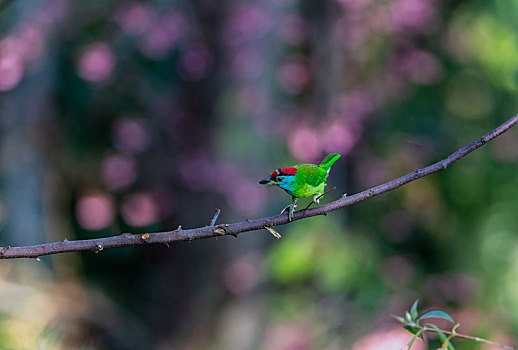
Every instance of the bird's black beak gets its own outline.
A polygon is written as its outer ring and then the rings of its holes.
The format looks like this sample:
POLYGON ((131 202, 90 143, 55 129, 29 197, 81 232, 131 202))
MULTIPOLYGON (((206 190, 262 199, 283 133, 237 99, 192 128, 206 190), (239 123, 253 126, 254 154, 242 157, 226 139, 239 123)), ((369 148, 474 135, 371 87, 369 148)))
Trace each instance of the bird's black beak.
POLYGON ((270 185, 274 183, 268 176, 267 178, 265 178, 259 181, 259 184, 268 185, 270 185))

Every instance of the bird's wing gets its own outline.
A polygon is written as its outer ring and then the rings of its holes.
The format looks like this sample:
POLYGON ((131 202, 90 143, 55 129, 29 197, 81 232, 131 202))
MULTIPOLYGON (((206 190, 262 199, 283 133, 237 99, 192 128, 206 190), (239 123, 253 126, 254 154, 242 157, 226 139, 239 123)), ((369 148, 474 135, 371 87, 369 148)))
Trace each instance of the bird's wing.
POLYGON ((306 183, 313 187, 316 187, 326 180, 328 173, 323 169, 316 165, 312 164, 301 164, 296 166, 297 170, 297 175, 301 181, 306 183))

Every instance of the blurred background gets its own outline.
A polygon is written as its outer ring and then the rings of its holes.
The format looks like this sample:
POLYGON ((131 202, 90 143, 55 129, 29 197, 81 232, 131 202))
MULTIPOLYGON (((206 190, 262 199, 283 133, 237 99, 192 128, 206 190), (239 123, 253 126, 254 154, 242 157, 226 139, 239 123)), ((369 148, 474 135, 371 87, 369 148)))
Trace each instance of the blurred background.
MULTIPOLYGON (((0 245, 28 245, 65 239, 83 239, 208 225, 216 207, 221 209, 220 224, 277 214, 291 199, 283 191, 256 183, 276 168, 303 162, 319 162, 330 151, 344 155, 333 167, 328 183, 337 188, 324 202, 374 186, 435 162, 496 127, 518 111, 518 0, 494 1, 375 0, 125 1, 14 0, 0 4, 0 245)), ((512 130, 444 171, 324 217, 307 219, 277 228, 283 237, 278 241, 265 231, 187 243, 57 255, 36 260, 0 261, 0 349, 403 349, 410 337, 390 314, 402 315, 418 297, 424 308, 443 308, 461 324, 459 331, 516 346, 518 330, 518 130, 512 130)), ((457 349, 487 349, 476 343, 458 340, 457 349)))

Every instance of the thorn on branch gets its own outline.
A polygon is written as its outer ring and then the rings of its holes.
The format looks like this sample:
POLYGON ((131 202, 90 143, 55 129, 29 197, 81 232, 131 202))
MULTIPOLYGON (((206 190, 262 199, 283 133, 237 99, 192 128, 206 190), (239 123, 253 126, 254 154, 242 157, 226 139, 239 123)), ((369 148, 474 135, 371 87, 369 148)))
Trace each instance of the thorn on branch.
POLYGON ((263 227, 275 237, 278 239, 280 239, 282 237, 274 228, 269 226, 267 226, 263 227))
POLYGON ((105 248, 100 244, 96 245, 93 249, 94 253, 96 253, 96 254, 103 250, 105 248))
POLYGON ((141 239, 145 241, 150 238, 150 234, 148 233, 143 233, 145 234, 141 235, 141 239))
POLYGON ((8 246, 4 246, 0 252, 0 256, 1 255, 3 256, 7 250, 8 250, 12 247, 8 246))
POLYGON ((209 226, 212 227, 214 226, 216 222, 221 211, 220 209, 216 208, 215 211, 215 213, 211 221, 209 226))
POLYGON ((212 228, 213 233, 215 233, 222 236, 226 234, 226 229, 220 226, 219 226, 212 228))

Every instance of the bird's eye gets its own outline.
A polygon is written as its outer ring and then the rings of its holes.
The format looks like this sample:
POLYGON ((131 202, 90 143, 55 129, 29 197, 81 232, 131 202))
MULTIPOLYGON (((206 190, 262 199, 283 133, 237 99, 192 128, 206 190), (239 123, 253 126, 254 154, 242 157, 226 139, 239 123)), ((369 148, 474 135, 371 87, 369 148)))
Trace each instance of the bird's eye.
POLYGON ((283 180, 283 178, 281 177, 277 177, 276 180, 278 182, 282 182, 283 180))

